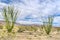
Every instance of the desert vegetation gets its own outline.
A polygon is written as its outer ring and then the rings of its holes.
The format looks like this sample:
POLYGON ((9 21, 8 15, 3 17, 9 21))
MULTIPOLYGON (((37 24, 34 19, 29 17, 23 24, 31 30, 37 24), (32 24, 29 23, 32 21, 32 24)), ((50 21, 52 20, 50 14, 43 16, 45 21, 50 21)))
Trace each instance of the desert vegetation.
POLYGON ((4 37, 1 39, 0 40, 14 40, 12 39, 13 37, 11 36, 14 36, 17 28, 14 27, 14 25, 17 19, 17 15, 18 11, 15 10, 14 7, 10 6, 6 6, 8 7, 4 7, 2 12, 3 18, 4 16, 5 26, 4 24, 3 29, 1 25, 0 27, 2 31, 1 32, 1 37, 4 37))
POLYGON ((42 23, 44 24, 42 25, 33 25, 35 24, 31 25, 20 25, 16 26, 15 24, 17 19, 18 13, 18 11, 13 8, 15 7, 11 6, 6 6, 8 7, 4 7, 2 12, 3 18, 4 16, 4 21, 5 21, 4 25, 2 24, 0 24, 0 40, 60 40, 60 28, 56 27, 53 27, 53 19, 55 19, 51 16, 50 16, 46 19, 44 19, 42 23))
POLYGON ((51 32, 53 21, 53 17, 48 17, 46 21, 48 22, 43 22, 45 32, 49 35, 50 31, 51 32))
POLYGON ((6 23, 6 27, 8 32, 11 32, 14 27, 14 23, 15 23, 17 19, 17 15, 18 11, 15 11, 13 7, 9 6, 8 7, 4 7, 3 9, 3 13, 4 19, 6 23))

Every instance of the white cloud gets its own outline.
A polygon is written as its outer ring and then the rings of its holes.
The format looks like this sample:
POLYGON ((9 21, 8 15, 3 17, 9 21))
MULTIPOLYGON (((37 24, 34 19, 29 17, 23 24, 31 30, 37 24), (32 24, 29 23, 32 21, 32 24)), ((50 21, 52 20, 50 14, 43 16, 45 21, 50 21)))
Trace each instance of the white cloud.
POLYGON ((60 23, 59 20, 60 22, 60 17, 55 17, 54 20, 55 23, 60 23))
POLYGON ((43 23, 38 22, 34 22, 30 21, 26 22, 28 21, 17 21, 17 23, 24 24, 39 24, 39 25, 43 23))
POLYGON ((56 4, 53 4, 56 2, 47 1, 40 3, 42 4, 37 3, 40 1, 36 0, 21 0, 26 4, 20 3, 18 3, 14 4, 21 12, 21 16, 22 18, 26 16, 27 15, 32 14, 34 14, 32 15, 37 14, 37 16, 40 15, 38 16, 44 15, 42 16, 53 15, 55 13, 56 9, 56 4), (49 3, 46 3, 47 2, 49 3), (21 10, 22 10, 23 11, 21 11, 21 10))
MULTIPOLYGON (((60 15, 60 0, 21 0, 21 3, 20 0, 11 0, 14 2, 10 3, 10 5, 14 5, 19 11, 20 15, 19 14, 19 19, 24 19, 27 15, 31 15, 31 18, 36 18, 34 19, 35 21, 37 17, 39 21, 40 20, 40 16, 44 16, 53 15, 57 13, 59 13, 60 15)), ((7 5, 9 4, 2 3, 0 2, 1 7, 0 8, 6 5, 7 5)), ((54 21, 54 22, 57 21, 58 23, 59 18, 55 18, 54 21), (57 20, 56 21, 56 19, 57 19, 57 20)), ((29 19, 30 22, 31 20, 30 24, 31 23, 33 19, 29 19)), ((21 24, 23 22, 22 20, 21 24)), ((27 22, 28 22, 28 21, 27 20, 27 22)))
POLYGON ((52 25, 56 26, 60 26, 60 17, 58 16, 59 17, 55 17, 53 22, 54 24, 52 25))

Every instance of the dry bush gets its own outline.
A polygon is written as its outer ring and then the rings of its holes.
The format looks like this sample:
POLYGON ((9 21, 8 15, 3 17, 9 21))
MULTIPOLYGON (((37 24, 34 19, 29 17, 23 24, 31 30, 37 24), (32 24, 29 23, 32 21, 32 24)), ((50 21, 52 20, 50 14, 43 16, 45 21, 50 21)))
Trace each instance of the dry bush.
POLYGON ((24 26, 19 26, 19 28, 18 32, 24 32, 26 30, 24 26))
POLYGON ((29 27, 25 27, 27 31, 37 31, 37 27, 31 26, 27 26, 29 27))
POLYGON ((4 26, 0 25, 0 29, 3 29, 3 27, 4 26))

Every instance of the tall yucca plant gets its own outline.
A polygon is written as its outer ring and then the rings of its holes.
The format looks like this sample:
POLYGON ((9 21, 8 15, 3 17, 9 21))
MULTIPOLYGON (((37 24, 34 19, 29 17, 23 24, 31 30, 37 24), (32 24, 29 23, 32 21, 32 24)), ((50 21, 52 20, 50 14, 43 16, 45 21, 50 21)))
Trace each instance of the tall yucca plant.
POLYGON ((50 31, 51 32, 53 21, 53 17, 48 17, 47 20, 48 21, 43 23, 43 24, 45 32, 49 35, 50 31))
POLYGON ((4 19, 6 23, 6 27, 8 32, 11 32, 13 28, 17 18, 17 13, 19 12, 15 10, 14 7, 10 6, 6 7, 3 8, 3 13, 2 13, 4 17, 4 19))

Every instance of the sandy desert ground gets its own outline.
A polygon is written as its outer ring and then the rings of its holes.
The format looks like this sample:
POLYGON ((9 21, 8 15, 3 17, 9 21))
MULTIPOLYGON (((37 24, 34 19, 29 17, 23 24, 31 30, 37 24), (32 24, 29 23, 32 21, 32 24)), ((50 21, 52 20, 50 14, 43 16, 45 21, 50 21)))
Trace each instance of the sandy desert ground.
POLYGON ((41 31, 39 32, 30 32, 26 31, 28 32, 17 33, 17 34, 15 38, 15 40, 60 40, 60 31, 55 30, 53 31, 48 35, 45 33, 41 31))
POLYGON ((53 32, 52 34, 48 35, 41 34, 38 32, 36 33, 18 33, 15 39, 16 40, 60 40, 60 33, 53 32))
MULTIPOLYGON (((60 27, 53 27, 52 30, 48 36, 45 32, 46 31, 44 31, 38 26, 33 26, 31 29, 31 26, 26 26, 25 28, 25 24, 24 26, 19 26, 20 30, 22 30, 22 31, 26 29, 27 29, 26 31, 22 32, 17 32, 16 37, 15 36, 14 40, 60 40, 60 27), (32 30, 32 29, 36 30, 37 27, 37 31, 28 31, 28 30, 32 30), (20 27, 21 27, 21 28, 20 29, 20 27)), ((10 40, 11 40, 11 39, 10 38, 10 40)))

